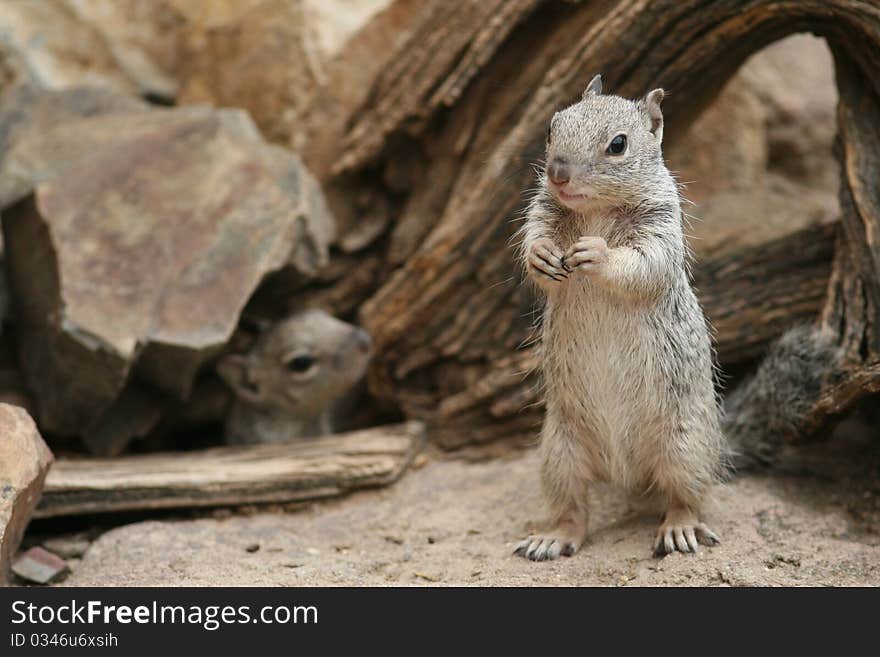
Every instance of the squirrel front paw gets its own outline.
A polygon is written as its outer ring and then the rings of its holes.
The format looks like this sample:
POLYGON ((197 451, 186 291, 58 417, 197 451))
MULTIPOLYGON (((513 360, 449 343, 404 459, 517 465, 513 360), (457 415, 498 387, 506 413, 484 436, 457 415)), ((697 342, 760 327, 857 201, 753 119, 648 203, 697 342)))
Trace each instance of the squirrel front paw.
POLYGON ((566 271, 572 272, 576 270, 588 273, 596 272, 602 268, 608 260, 609 250, 607 243, 604 238, 593 236, 582 236, 566 252, 563 259, 563 266, 566 271))
POLYGON ((563 252, 550 238, 540 238, 530 245, 527 254, 527 265, 529 274, 539 285, 551 284, 562 281, 567 278, 568 274, 563 265, 563 252))

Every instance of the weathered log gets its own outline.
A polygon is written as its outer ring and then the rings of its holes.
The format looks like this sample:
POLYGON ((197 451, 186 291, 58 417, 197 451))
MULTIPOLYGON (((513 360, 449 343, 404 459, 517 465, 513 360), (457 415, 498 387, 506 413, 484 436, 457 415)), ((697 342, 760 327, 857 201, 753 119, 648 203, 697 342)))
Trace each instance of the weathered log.
MULTIPOLYGON (((838 259, 851 281, 832 289, 841 291, 848 329, 866 347, 853 367, 866 367, 878 357, 878 218, 876 145, 880 128, 880 12, 874 4, 849 0, 785 2, 754 0, 709 2, 701 0, 622 1, 573 5, 547 2, 517 4, 504 30, 464 76, 442 45, 433 53, 442 28, 425 22, 425 32, 396 52, 400 64, 374 80, 369 100, 385 107, 384 99, 403 99, 368 131, 370 109, 345 125, 342 150, 324 176, 329 188, 343 183, 388 196, 400 211, 374 249, 389 255, 389 261, 362 290, 376 289, 361 306, 361 322, 375 338, 377 355, 369 377, 372 392, 411 415, 431 421, 441 437, 464 442, 502 437, 535 420, 517 368, 532 360, 525 345, 531 333, 533 301, 522 286, 510 242, 533 175, 529 165, 540 158, 546 125, 555 110, 577 98, 586 80, 600 70, 611 92, 633 97, 659 84, 671 92, 664 106, 667 139, 674 141, 748 56, 774 40, 803 30, 826 37, 837 61, 844 179, 841 192, 843 237, 854 257, 838 259), (392 193, 387 173, 405 152, 418 153, 407 168, 416 173, 392 193), (454 98, 437 104, 421 90, 456 88, 454 98), (434 54, 422 75, 408 64, 434 54)), ((723 356, 734 361, 752 356, 789 321, 806 319, 818 308, 827 242, 804 254, 813 263, 793 280, 806 294, 761 289, 760 279, 753 280, 748 293, 759 293, 752 308, 747 300, 734 304, 763 328, 725 327, 725 322, 738 320, 726 310, 716 314, 720 332, 730 330, 743 345, 720 344, 723 356)), ((481 24, 477 9, 468 10, 474 25, 481 24)), ((362 299, 348 299, 345 304, 354 308, 362 299)))
POLYGON ((423 443, 425 427, 417 421, 285 444, 267 444, 242 447, 223 447, 201 451, 152 454, 105 459, 59 460, 47 479, 44 494, 36 513, 40 518, 85 514, 303 501, 340 495, 352 490, 391 484, 402 475, 423 443))
POLYGON ((743 248, 697 264, 694 280, 698 295, 715 333, 715 345, 719 361, 724 364, 736 364, 759 356, 770 341, 794 324, 812 322, 822 310, 830 277, 836 236, 841 227, 835 223, 808 228, 756 247, 743 248))

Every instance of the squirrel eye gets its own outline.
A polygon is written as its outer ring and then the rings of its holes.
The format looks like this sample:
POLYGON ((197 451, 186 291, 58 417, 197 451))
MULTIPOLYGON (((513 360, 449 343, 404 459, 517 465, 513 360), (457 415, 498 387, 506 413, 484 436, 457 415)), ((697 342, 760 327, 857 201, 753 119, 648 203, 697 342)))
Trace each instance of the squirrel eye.
POLYGON ((293 372, 300 373, 304 373, 313 367, 316 361, 312 356, 306 355, 302 355, 300 356, 296 356, 287 363, 287 369, 293 372))
POLYGON ((625 135, 619 134, 612 139, 606 150, 607 153, 613 155, 620 155, 625 151, 627 143, 627 139, 625 135))
POLYGON ((549 145, 551 141, 552 129, 552 122, 548 125, 546 139, 547 144, 549 145))

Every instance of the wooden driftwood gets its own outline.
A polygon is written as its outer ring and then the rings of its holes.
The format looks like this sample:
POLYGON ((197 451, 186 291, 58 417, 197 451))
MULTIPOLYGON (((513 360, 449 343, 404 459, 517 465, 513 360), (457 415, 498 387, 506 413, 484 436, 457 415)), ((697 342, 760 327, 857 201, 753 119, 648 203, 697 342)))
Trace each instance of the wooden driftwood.
POLYGON ((823 308, 830 276, 836 236, 840 229, 839 222, 807 228, 758 246, 743 248, 698 264, 694 281, 701 302, 714 329, 716 349, 720 362, 727 364, 741 362, 761 355, 766 345, 793 324, 813 321, 823 308))
POLYGON ((401 476, 423 443, 424 427, 420 422, 409 422, 287 444, 270 444, 241 447, 226 447, 190 452, 128 456, 111 459, 89 459, 59 460, 50 472, 35 516, 39 518, 112 512, 237 505, 256 503, 300 501, 335 496, 356 489, 390 484, 401 476))
POLYGON ((834 247, 827 232, 792 252, 746 254, 743 264, 730 262, 697 283, 717 327, 723 366, 753 357, 789 323, 805 320, 818 311, 847 345, 857 397, 872 390, 873 365, 880 360, 880 195, 880 11, 875 3, 858 0, 657 0, 620 0, 598 3, 514 2, 504 11, 487 9, 499 3, 448 3, 426 2, 414 18, 413 37, 395 45, 391 65, 369 80, 370 92, 340 120, 328 123, 327 134, 313 133, 309 145, 341 144, 325 165, 307 155, 333 198, 344 227, 353 225, 346 217, 383 215, 388 226, 352 252, 338 254, 319 290, 308 293, 346 314, 359 309, 361 322, 373 336, 376 353, 369 377, 371 391, 386 403, 431 423, 431 435, 444 444, 487 441, 532 430, 540 416, 530 379, 523 374, 536 360, 528 341, 532 333, 534 300, 523 285, 510 243, 533 176, 531 165, 541 159, 546 125, 554 112, 577 98, 592 75, 601 71, 608 91, 633 98, 659 85, 671 92, 664 106, 667 142, 674 142, 748 56, 775 40, 807 30, 826 38, 835 58, 840 101, 841 228, 834 247), (733 291, 711 289, 727 275, 733 291), (800 262, 780 279, 774 268, 800 262), (823 293, 834 249, 830 294, 823 293), (469 26, 458 39, 448 25, 469 26), (732 271, 741 266, 755 275, 745 278, 732 271), (764 261, 764 271, 749 262, 750 257, 764 261))

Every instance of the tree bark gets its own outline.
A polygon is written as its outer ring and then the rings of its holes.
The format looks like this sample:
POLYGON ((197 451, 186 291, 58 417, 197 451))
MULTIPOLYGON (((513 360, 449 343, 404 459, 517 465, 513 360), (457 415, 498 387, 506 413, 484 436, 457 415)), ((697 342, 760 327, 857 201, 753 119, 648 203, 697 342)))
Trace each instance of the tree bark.
POLYGON ((813 321, 822 310, 830 277, 836 237, 840 229, 839 222, 807 228, 758 246, 740 249, 696 265, 694 281, 700 300, 714 330, 717 355, 722 364, 735 364, 759 357, 768 343, 794 324, 813 321))

